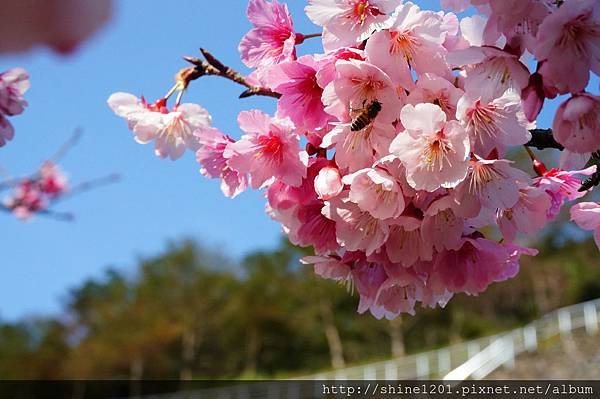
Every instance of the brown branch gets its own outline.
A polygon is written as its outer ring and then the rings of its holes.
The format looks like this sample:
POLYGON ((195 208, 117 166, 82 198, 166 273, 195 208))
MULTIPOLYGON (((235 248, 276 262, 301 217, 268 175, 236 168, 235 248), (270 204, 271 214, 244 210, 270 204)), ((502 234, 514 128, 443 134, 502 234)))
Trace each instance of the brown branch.
POLYGON ((588 166, 596 165, 597 169, 595 173, 591 175, 588 179, 584 181, 582 185, 578 191, 581 192, 587 191, 591 189, 596 186, 600 185, 600 151, 595 152, 592 156, 588 163, 588 166))
POLYGON ((191 77, 190 80, 194 80, 206 75, 209 75, 223 77, 247 88, 240 96, 240 98, 244 98, 256 95, 265 96, 276 98, 280 98, 282 96, 278 93, 274 92, 267 88, 252 85, 237 71, 225 65, 204 48, 199 49, 207 61, 205 61, 196 57, 184 56, 184 60, 190 63, 194 66, 195 72, 191 77))
POLYGON ((534 129, 530 130, 532 137, 530 141, 524 146, 537 148, 538 150, 549 149, 553 149, 564 150, 564 147, 554 139, 551 129, 534 129))

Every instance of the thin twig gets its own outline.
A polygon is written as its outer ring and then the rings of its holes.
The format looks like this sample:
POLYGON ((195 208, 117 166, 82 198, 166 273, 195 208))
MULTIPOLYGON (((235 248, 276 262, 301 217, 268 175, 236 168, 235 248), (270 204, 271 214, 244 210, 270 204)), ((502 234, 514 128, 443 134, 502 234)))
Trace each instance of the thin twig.
POLYGON ((77 144, 82 136, 83 132, 82 128, 77 128, 73 133, 69 139, 65 142, 53 156, 49 158, 44 162, 58 163, 68 152, 71 149, 77 144))
POLYGON ((301 38, 302 39, 301 44, 304 40, 308 39, 320 37, 322 37, 322 33, 314 33, 310 34, 298 34, 301 38))
POLYGON ((210 75, 222 77, 232 81, 247 88, 239 97, 244 98, 256 95, 271 97, 280 99, 281 95, 267 88, 256 86, 248 82, 240 73, 224 64, 204 48, 199 49, 207 61, 205 61, 195 57, 187 56, 183 57, 185 61, 191 63, 196 69, 196 73, 193 78, 193 80, 205 75, 210 75))
POLYGON ((110 174, 110 175, 98 178, 81 183, 75 186, 70 190, 66 193, 53 200, 52 203, 53 204, 60 202, 75 196, 94 189, 103 186, 109 185, 118 182, 121 178, 121 176, 117 174, 110 174))
POLYGON ((537 148, 538 150, 549 149, 553 149, 564 150, 563 146, 555 140, 551 129, 534 129, 530 130, 532 137, 530 141, 524 146, 537 148))
POLYGON ((591 175, 588 179, 583 182, 582 185, 578 191, 581 192, 587 191, 596 186, 600 185, 600 151, 593 154, 588 163, 588 166, 596 165, 597 169, 595 173, 591 175))

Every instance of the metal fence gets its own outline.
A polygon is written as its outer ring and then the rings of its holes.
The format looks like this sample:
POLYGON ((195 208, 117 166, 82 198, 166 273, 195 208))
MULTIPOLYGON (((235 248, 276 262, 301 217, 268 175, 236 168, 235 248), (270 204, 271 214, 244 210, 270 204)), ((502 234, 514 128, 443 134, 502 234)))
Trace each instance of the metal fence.
POLYGON ((389 360, 304 376, 293 380, 297 383, 279 384, 266 382, 241 384, 235 387, 217 388, 148 397, 145 399, 231 399, 278 398, 301 399, 320 396, 320 385, 309 381, 382 380, 443 379, 447 380, 482 379, 501 366, 512 366, 517 355, 527 351, 534 352, 537 348, 539 343, 558 336, 563 337, 568 336, 576 329, 585 328, 590 335, 598 332, 598 314, 600 310, 600 298, 556 310, 525 326, 511 331, 466 342, 431 351, 389 360))

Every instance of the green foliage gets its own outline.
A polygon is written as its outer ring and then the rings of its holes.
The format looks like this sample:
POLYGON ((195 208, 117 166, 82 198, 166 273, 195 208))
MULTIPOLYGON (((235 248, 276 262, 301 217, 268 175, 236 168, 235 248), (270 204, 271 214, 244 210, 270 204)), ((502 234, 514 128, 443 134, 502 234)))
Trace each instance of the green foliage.
POLYGON ((600 264, 593 241, 569 242, 559 247, 549 238, 536 258, 525 259, 518 278, 493 286, 479 297, 456 296, 445 309, 418 309, 416 317, 404 316, 394 331, 390 322, 355 313, 359 296, 347 287, 315 277, 311 270, 297 261, 305 251, 284 243, 275 251, 253 253, 237 264, 188 240, 171 246, 158 257, 141 260, 135 274, 130 275, 111 269, 100 279, 89 280, 70 291, 63 316, 0 324, 0 379, 75 378, 245 378, 290 376, 330 368, 332 364, 349 364, 389 358, 392 339, 399 339, 409 354, 496 332, 521 325, 556 307, 600 297, 600 264))

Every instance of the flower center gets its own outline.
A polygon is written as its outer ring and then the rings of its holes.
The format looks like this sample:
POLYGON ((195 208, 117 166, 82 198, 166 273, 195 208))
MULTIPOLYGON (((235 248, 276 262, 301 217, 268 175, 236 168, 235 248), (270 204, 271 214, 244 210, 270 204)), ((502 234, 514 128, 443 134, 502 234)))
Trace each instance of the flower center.
POLYGON ((420 45, 416 37, 409 31, 405 31, 403 32, 392 32, 391 34, 392 38, 390 52, 392 54, 402 54, 409 63, 413 60, 418 48, 420 45))
POLYGON ((488 183, 496 179, 501 178, 505 178, 504 174, 495 168, 493 164, 484 164, 476 162, 473 162, 473 170, 469 182, 469 192, 472 194, 477 194, 481 193, 482 188, 488 183))
POLYGON ((449 158, 449 154, 455 152, 453 148, 448 143, 443 136, 443 132, 439 132, 433 140, 432 139, 425 148, 423 155, 424 162, 427 166, 427 169, 431 171, 437 169, 441 172, 445 162, 450 168, 452 164, 449 158))
POLYGON ((361 0, 356 2, 354 6, 353 17, 358 20, 359 25, 363 25, 369 16, 374 16, 381 15, 377 7, 371 5, 368 0, 361 0))
POLYGON ((490 138, 495 138, 498 133, 498 127, 495 120, 503 117, 496 110, 495 106, 490 104, 486 105, 482 105, 480 100, 477 100, 472 109, 468 111, 469 123, 469 127, 474 130, 476 135, 483 144, 484 135, 490 138))
POLYGON ((257 157, 265 156, 274 159, 279 162, 283 161, 284 151, 284 145, 279 137, 270 132, 268 135, 259 137, 258 140, 258 144, 261 148, 256 154, 257 157))

